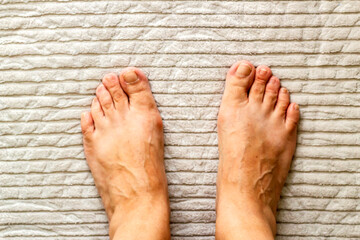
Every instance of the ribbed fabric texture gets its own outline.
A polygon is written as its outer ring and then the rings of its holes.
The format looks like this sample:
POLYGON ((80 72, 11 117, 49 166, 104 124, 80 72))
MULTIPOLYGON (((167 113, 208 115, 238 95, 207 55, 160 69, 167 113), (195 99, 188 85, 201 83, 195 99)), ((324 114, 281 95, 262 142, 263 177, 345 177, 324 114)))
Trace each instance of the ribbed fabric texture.
POLYGON ((247 59, 258 65, 267 63, 291 93, 291 100, 299 103, 301 110, 298 145, 292 168, 283 191, 278 214, 278 240, 309 240, 360 239, 360 229, 360 1, 82 1, 1 0, 0 10, 0 150, 0 238, 16 240, 81 239, 108 239, 107 219, 83 153, 80 125, 80 113, 89 109, 96 87, 105 73, 116 71, 128 66, 137 66, 147 73, 165 125, 166 165, 172 213, 171 220, 173 240, 214 240, 215 224, 215 185, 218 160, 216 118, 223 90, 226 71, 236 60, 247 59))

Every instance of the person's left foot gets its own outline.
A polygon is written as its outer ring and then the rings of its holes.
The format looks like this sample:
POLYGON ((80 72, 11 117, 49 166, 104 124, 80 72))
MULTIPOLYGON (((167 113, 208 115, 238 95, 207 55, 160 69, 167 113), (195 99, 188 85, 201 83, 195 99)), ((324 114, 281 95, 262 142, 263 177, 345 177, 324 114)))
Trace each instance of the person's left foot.
POLYGON ((217 202, 216 237, 221 240, 234 239, 272 239, 276 231, 276 223, 275 218, 277 206, 282 188, 285 182, 295 150, 296 144, 297 125, 299 120, 299 106, 295 103, 290 103, 290 93, 284 88, 280 88, 280 81, 277 77, 273 76, 270 68, 262 65, 256 68, 248 61, 241 61, 234 64, 230 69, 227 75, 225 89, 218 117, 219 157, 219 164, 217 184, 217 202))
POLYGON ((85 155, 89 165, 109 219, 111 239, 170 239, 169 216, 169 205, 166 179, 164 165, 164 144, 162 120, 151 92, 147 78, 138 68, 126 68, 119 77, 115 74, 108 74, 103 78, 102 83, 96 90, 96 94, 91 107, 91 113, 82 113, 81 122, 85 155))

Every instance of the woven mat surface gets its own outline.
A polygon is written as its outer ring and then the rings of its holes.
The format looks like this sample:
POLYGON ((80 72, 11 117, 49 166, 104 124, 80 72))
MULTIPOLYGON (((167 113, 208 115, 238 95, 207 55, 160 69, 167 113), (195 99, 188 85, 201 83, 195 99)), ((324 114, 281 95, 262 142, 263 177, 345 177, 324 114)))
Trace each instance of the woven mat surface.
POLYGON ((17 240, 80 239, 108 239, 107 219, 83 154, 79 120, 81 111, 88 110, 96 87, 105 73, 116 72, 127 66, 138 66, 146 72, 164 121, 166 144, 166 165, 172 212, 172 235, 175 240, 214 240, 215 204, 215 186, 218 154, 217 149, 216 118, 224 85, 225 73, 232 63, 241 59, 251 60, 255 65, 268 64, 290 92, 292 100, 301 106, 301 117, 297 152, 279 206, 277 240, 299 239, 304 240, 360 239, 360 233, 360 32, 360 1, 82 1, 0 0, 0 148, 0 238, 17 240))

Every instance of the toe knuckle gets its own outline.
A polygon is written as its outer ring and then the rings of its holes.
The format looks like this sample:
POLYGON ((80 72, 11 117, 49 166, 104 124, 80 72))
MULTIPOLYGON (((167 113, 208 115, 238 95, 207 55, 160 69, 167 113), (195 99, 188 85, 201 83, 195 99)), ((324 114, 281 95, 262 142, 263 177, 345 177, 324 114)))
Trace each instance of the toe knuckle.
POLYGON ((84 137, 84 138, 88 139, 90 137, 90 133, 93 132, 88 128, 82 128, 81 131, 82 129, 82 133, 84 137))
POLYGON ((252 91, 253 92, 258 94, 263 93, 264 89, 263 87, 256 85, 257 86, 253 86, 252 91))
POLYGON ((103 101, 102 106, 103 107, 107 109, 111 108, 112 104, 112 103, 111 99, 107 99, 103 101))
POLYGON ((279 104, 279 109, 283 111, 287 111, 286 110, 288 106, 289 105, 287 105, 283 103, 279 104))
POLYGON ((115 100, 118 100, 122 98, 124 96, 119 92, 115 92, 113 96, 115 100))
POLYGON ((267 78, 263 78, 257 77, 259 78, 255 78, 257 79, 255 80, 257 84, 264 85, 267 83, 267 78))
POLYGON ((278 95, 278 88, 275 87, 271 85, 268 85, 266 88, 266 93, 268 93, 274 95, 278 95))

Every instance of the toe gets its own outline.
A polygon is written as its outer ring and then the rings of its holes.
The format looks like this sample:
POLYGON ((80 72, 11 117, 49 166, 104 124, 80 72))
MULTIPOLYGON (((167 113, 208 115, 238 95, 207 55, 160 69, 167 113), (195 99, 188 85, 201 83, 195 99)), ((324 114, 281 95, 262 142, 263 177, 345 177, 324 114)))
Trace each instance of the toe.
POLYGON ((111 96, 107 89, 105 88, 103 84, 101 84, 97 87, 96 91, 96 95, 100 103, 100 104, 105 116, 107 117, 111 114, 114 109, 113 101, 111 96))
POLYGON ((279 93, 275 109, 276 114, 284 117, 286 113, 286 111, 290 102, 290 96, 288 90, 285 88, 281 88, 279 92, 279 93))
POLYGON ((152 107, 156 107, 155 101, 152 94, 148 80, 144 73, 140 70, 136 68, 125 68, 120 74, 120 83, 122 88, 128 96, 129 98, 130 107, 148 107, 146 108, 152 107))
POLYGON ((81 127, 83 135, 86 138, 90 136, 91 136, 95 129, 94 127, 94 123, 91 114, 88 112, 83 112, 81 115, 81 127))
POLYGON ((99 124, 103 121, 104 117, 104 114, 98 99, 96 96, 93 100, 91 107, 91 111, 92 119, 94 120, 95 128, 99 126, 99 124))
POLYGON ((291 131, 295 129, 296 129, 299 119, 300 114, 299 112, 299 108, 298 104, 294 103, 291 103, 287 109, 286 118, 286 128, 291 131))
POLYGON ((264 101, 264 106, 269 110, 273 110, 275 106, 277 99, 280 86, 280 81, 277 77, 273 76, 272 76, 267 84, 265 89, 265 93, 263 103, 264 101))
POLYGON ((255 70, 254 66, 248 61, 242 60, 232 65, 227 74, 226 81, 225 91, 224 92, 223 101, 237 103, 247 101, 248 97, 247 93, 252 83, 254 78, 255 70))
POLYGON ((118 76, 114 73, 110 73, 105 75, 102 81, 103 84, 110 94, 114 103, 115 108, 117 109, 121 109, 128 105, 128 99, 126 95, 122 89, 119 82, 118 76))
POLYGON ((270 68, 266 66, 262 65, 260 65, 260 66, 256 68, 256 71, 254 83, 252 85, 249 94, 249 101, 260 102, 264 101, 263 100, 266 83, 267 83, 272 73, 270 68))

